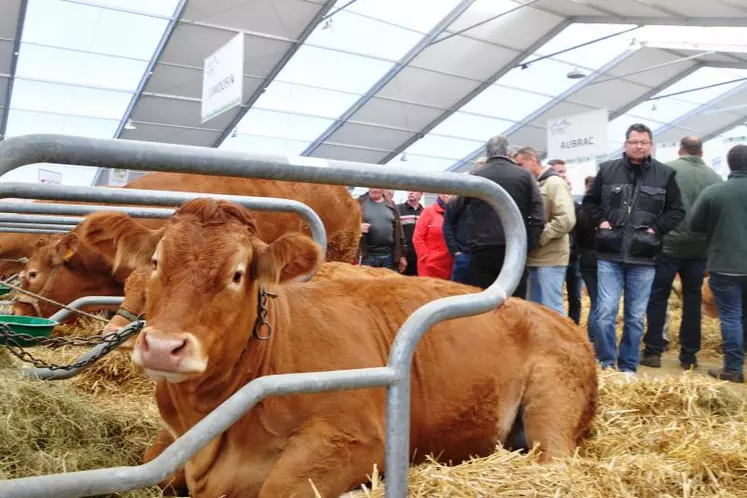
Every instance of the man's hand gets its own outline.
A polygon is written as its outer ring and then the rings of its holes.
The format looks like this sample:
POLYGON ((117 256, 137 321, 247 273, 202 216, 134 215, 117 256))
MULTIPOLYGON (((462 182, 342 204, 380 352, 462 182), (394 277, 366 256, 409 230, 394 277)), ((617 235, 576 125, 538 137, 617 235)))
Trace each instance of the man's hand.
POLYGON ((407 261, 406 257, 401 257, 399 261, 399 272, 404 272, 407 267, 407 261))
POLYGON ((601 229, 611 229, 611 225, 606 220, 599 225, 600 230, 601 229))
POLYGON ((364 233, 368 233, 371 225, 368 223, 362 223, 361 226, 361 232, 364 233))

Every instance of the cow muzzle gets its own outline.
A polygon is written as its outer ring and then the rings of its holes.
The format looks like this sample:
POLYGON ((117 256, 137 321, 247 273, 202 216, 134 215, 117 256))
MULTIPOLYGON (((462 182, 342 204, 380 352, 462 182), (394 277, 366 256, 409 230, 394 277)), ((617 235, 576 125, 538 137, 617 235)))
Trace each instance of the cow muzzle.
POLYGON ((166 333, 151 327, 146 327, 139 334, 131 355, 132 361, 137 365, 143 367, 147 376, 153 380, 164 380, 174 383, 182 382, 188 378, 202 374, 207 368, 207 359, 201 352, 200 344, 193 335, 188 333, 166 333))

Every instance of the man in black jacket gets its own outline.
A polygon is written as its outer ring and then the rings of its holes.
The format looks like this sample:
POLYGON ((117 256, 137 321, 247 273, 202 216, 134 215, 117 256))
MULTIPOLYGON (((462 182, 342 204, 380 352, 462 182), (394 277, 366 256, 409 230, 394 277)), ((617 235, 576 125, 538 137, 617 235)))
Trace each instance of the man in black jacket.
POLYGON ((595 350, 597 358, 605 368, 617 366, 619 370, 633 375, 639 365, 639 350, 645 316, 655 272, 654 259, 661 250, 663 236, 677 226, 685 215, 674 169, 659 162, 650 156, 654 138, 650 129, 642 124, 634 124, 627 130, 623 158, 602 163, 591 189, 584 197, 582 208, 588 211, 594 226, 598 228, 595 237, 598 260, 598 306, 596 316, 595 350), (618 358, 615 329, 620 298, 625 287, 625 310, 623 334, 618 358))
MULTIPOLYGON (((484 201, 474 198, 460 196, 453 206, 455 220, 466 215, 468 227, 468 244, 470 251, 470 257, 467 283, 485 289, 495 281, 502 267, 505 256, 506 243, 504 231, 496 211, 484 201)), ((508 158, 508 142, 505 137, 497 136, 490 139, 486 144, 487 163, 470 173, 493 181, 502 187, 510 195, 517 205, 526 225, 528 239, 528 251, 537 245, 539 237, 546 222, 544 206, 538 184, 532 174, 518 166, 515 162, 508 158)), ((526 269, 513 295, 526 299, 527 281, 527 273, 526 269)))

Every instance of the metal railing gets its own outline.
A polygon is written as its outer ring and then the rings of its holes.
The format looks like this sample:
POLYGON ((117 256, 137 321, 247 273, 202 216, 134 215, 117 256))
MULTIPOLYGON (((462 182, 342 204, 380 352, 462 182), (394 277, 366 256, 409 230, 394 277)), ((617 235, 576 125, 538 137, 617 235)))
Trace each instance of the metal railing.
POLYGON ((445 320, 484 313, 501 305, 517 285, 524 268, 527 243, 524 222, 516 205, 506 191, 494 182, 477 176, 452 173, 420 173, 412 171, 392 171, 379 165, 309 158, 268 157, 208 148, 144 142, 51 135, 29 135, 9 138, 0 144, 0 175, 23 165, 42 162, 116 168, 133 168, 149 171, 164 171, 341 185, 355 185, 394 189, 414 189, 474 197, 485 201, 497 211, 506 236, 506 253, 502 270, 494 283, 481 292, 438 299, 422 306, 409 316, 396 335, 386 367, 264 376, 249 382, 175 441, 156 458, 144 465, 67 473, 0 481, 0 497, 29 498, 53 495, 59 498, 86 496, 130 490, 155 484, 180 468, 196 453, 240 418, 256 403, 269 396, 378 387, 387 386, 385 471, 387 498, 402 498, 406 496, 409 461, 410 393, 412 359, 417 343, 431 327, 445 320))
POLYGON ((96 212, 123 212, 134 218, 168 218, 174 213, 175 209, 171 208, 159 208, 147 207, 107 205, 85 204, 44 203, 4 202, 0 202, 0 213, 12 213, 17 214, 22 213, 33 214, 56 215, 84 216, 96 212))
POLYGON ((84 217, 70 216, 55 216, 26 214, 8 214, 0 213, 0 223, 18 223, 51 224, 78 225, 77 224, 83 221, 84 217))
MULTIPOLYGON (((327 243, 326 231, 323 224, 317 213, 307 205, 296 200, 266 197, 156 190, 72 186, 9 182, 0 184, 0 198, 20 198, 46 200, 82 202, 99 202, 117 204, 153 205, 178 206, 189 200, 200 198, 212 198, 241 204, 250 210, 292 212, 297 214, 308 224, 313 238, 326 253, 327 243)), ((4 163, 3 152, 9 140, 0 142, 0 163, 4 163)), ((0 166, 0 176, 8 171, 0 166)), ((40 230, 48 228, 37 227, 40 230)))

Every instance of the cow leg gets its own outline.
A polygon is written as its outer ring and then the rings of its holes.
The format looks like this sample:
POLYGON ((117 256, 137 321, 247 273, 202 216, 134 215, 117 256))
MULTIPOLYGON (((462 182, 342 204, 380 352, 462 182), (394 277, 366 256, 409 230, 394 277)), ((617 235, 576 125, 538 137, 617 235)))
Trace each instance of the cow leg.
POLYGON ((374 469, 374 464, 378 465, 379 471, 383 470, 384 456, 384 447, 383 438, 370 438, 366 435, 365 440, 337 431, 320 430, 316 428, 298 434, 293 437, 276 462, 261 488, 258 498, 312 498, 316 496, 314 488, 318 491, 320 496, 335 498, 367 482, 374 469))
MULTIPOLYGON (((158 483, 158 487, 162 489, 164 496, 186 496, 190 493, 188 491, 184 469, 180 468, 177 472, 158 483)), ((174 442, 174 439, 167 429, 162 429, 157 435, 153 443, 145 453, 143 459, 144 464, 150 462, 156 458, 169 446, 174 442)))

